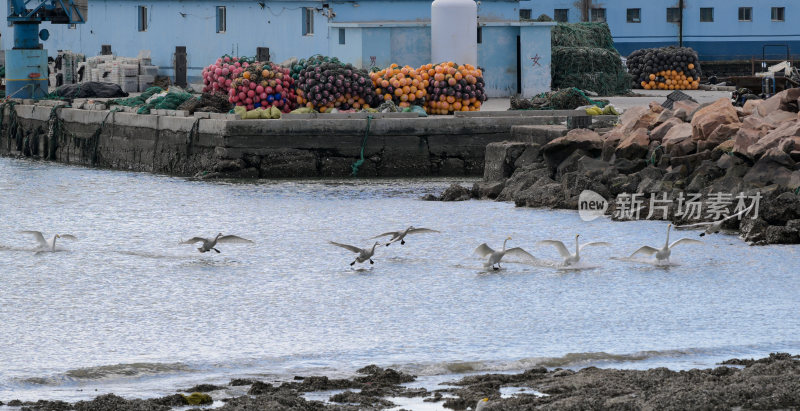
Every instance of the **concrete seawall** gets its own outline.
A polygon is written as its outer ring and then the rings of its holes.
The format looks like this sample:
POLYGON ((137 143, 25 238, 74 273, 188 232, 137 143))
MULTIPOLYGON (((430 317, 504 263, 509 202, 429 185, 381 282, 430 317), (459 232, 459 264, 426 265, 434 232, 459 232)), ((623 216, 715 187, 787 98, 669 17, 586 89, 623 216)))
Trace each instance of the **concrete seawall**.
POLYGON ((481 115, 409 118, 409 113, 380 113, 368 120, 364 113, 319 116, 288 115, 282 120, 238 120, 229 115, 217 115, 213 118, 189 117, 170 115, 139 115, 134 113, 54 107, 50 103, 40 105, 20 104, 4 110, 0 147, 1 155, 24 156, 87 166, 161 173, 186 176, 265 178, 278 177, 340 177, 350 175, 353 163, 360 158, 363 143, 366 137, 363 153, 365 161, 358 170, 358 176, 478 176, 483 174, 486 144, 510 139, 512 126, 555 124, 574 112, 488 112, 481 115))

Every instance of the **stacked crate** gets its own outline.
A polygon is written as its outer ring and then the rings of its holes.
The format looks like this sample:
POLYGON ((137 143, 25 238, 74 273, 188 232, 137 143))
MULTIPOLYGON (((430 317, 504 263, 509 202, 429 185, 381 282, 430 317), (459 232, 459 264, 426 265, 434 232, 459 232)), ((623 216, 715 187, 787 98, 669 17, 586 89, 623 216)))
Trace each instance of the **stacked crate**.
POLYGON ((56 86, 58 77, 62 78, 62 84, 74 84, 78 82, 78 72, 86 57, 82 54, 74 53, 68 50, 58 51, 57 59, 61 62, 60 67, 56 68, 55 62, 49 63, 49 78, 51 86, 56 86))
POLYGON ((92 81, 105 82, 117 84, 126 92, 132 92, 143 91, 152 85, 158 72, 158 66, 153 66, 148 53, 140 53, 139 57, 134 58, 105 55, 88 58, 85 64, 85 70, 91 74, 84 77, 84 81, 92 81))

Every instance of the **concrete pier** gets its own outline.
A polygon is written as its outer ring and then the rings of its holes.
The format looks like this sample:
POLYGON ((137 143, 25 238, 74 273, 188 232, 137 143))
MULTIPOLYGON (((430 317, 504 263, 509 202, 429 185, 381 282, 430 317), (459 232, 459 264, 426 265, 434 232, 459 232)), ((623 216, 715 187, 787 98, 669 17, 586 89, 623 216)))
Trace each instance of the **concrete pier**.
MULTIPOLYGON (((234 115, 200 113, 186 118, 186 113, 160 110, 158 114, 147 115, 98 109, 55 108, 63 132, 49 133, 56 120, 50 117, 57 103, 43 102, 39 104, 19 104, 14 107, 20 130, 10 131, 10 107, 5 107, 0 145, 0 154, 41 158, 65 163, 124 170, 144 171, 182 176, 264 178, 297 177, 341 177, 351 175, 353 163, 361 158, 362 144, 365 162, 359 167, 358 176, 479 176, 483 174, 486 144, 512 139, 512 126, 557 125, 575 111, 529 111, 489 112, 459 116, 410 117, 410 113, 378 113, 368 119, 366 113, 314 115, 287 115, 281 120, 238 120, 234 115)), ((83 103, 82 107, 103 108, 83 103)))

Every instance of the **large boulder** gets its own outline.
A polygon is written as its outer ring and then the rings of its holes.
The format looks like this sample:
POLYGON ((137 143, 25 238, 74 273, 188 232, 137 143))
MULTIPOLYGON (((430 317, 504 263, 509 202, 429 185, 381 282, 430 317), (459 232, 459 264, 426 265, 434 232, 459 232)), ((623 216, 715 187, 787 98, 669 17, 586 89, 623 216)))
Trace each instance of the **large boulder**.
POLYGON ((774 128, 780 127, 784 122, 793 121, 797 119, 797 113, 790 112, 781 110, 777 110, 762 118, 764 123, 769 125, 774 128))
POLYGON ((640 128, 651 129, 656 123, 663 109, 660 105, 651 105, 651 107, 645 107, 639 106, 628 109, 623 114, 620 119, 620 126, 624 133, 626 135, 635 130, 640 128))
POLYGON ((633 131, 619 143, 615 152, 616 157, 619 158, 635 159, 642 158, 647 154, 650 140, 646 129, 641 128, 633 131))
POLYGON ((617 127, 607 133, 603 135, 602 159, 606 161, 611 161, 617 146, 625 136, 623 132, 621 127, 617 127))
POLYGON ((670 166, 677 167, 682 165, 686 167, 689 173, 692 173, 703 161, 711 159, 712 155, 711 150, 707 150, 697 153, 683 156, 675 157, 670 157, 670 166))
POLYGON ((661 142, 664 138, 671 128, 677 125, 684 124, 684 122, 678 118, 672 117, 659 125, 652 130, 650 134, 650 141, 657 141, 661 142))
POLYGON ((697 103, 689 100, 684 100, 682 101, 678 101, 673 104, 673 112, 675 117, 680 119, 683 121, 688 122, 692 121, 692 114, 701 106, 697 103))
POLYGON ((440 198, 441 201, 465 201, 471 199, 471 190, 460 185, 454 183, 446 189, 443 193, 440 198))
POLYGON ((499 142, 489 143, 486 147, 485 151, 484 172, 484 181, 498 181, 503 180, 511 176, 515 168, 515 162, 531 143, 502 141, 504 142, 499 142))
POLYGON ((743 107, 743 114, 746 116, 750 116, 756 112, 758 107, 763 101, 764 100, 754 99, 750 99, 745 102, 745 103, 743 107))
POLYGON ((514 195, 526 189, 541 179, 545 179, 554 182, 551 178, 551 174, 548 168, 543 164, 524 167, 526 168, 518 168, 510 178, 506 180, 503 188, 501 192, 497 197, 497 201, 508 201, 513 199, 514 195))
POLYGON ((747 128, 756 130, 763 136, 776 127, 771 124, 767 123, 764 119, 758 116, 750 116, 745 118, 742 122, 742 128, 747 128))
POLYGON ((792 171, 796 164, 788 154, 776 147, 767 150, 748 172, 744 177, 744 182, 757 187, 761 187, 774 184, 787 188, 792 181, 792 171))
POLYGON ((602 153, 603 143, 604 139, 596 132, 588 129, 573 129, 565 136, 554 139, 542 147, 542 151, 544 158, 550 166, 554 168, 573 152, 580 149, 589 153, 593 156, 598 156, 602 153))
POLYGON ((800 100, 800 88, 789 88, 777 94, 782 96, 781 97, 779 109, 784 111, 797 113, 799 108, 800 100))
POLYGON ((729 124, 722 124, 715 129, 707 139, 698 141, 698 151, 711 150, 720 144, 733 138, 739 131, 741 123, 731 123, 729 124))
POLYGON ((759 140, 747 148, 747 155, 754 159, 758 159, 769 149, 778 146, 781 140, 798 136, 800 136, 800 122, 796 121, 789 122, 785 122, 780 126, 759 139, 759 140))
POLYGON ((667 132, 662 140, 661 144, 667 152, 675 145, 680 143, 685 140, 692 138, 692 125, 688 123, 682 123, 674 126, 667 132))
POLYGON ((721 124, 736 124, 740 123, 738 114, 728 98, 722 98, 707 106, 700 109, 694 114, 691 122, 693 131, 693 138, 696 140, 706 140, 721 124))
POLYGON ((761 138, 761 134, 759 131, 745 127, 739 129, 739 130, 734 138, 734 145, 732 151, 732 153, 743 158, 749 158, 748 149, 761 138))

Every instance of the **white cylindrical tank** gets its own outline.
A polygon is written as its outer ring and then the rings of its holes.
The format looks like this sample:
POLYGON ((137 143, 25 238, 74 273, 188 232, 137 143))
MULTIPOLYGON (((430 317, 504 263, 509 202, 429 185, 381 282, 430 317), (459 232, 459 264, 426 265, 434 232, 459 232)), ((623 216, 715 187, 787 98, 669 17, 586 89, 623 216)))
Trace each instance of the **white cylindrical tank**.
POLYGON ((431 6, 431 57, 434 64, 448 61, 452 61, 458 64, 469 64, 477 66, 477 3, 473 0, 434 0, 431 6))

